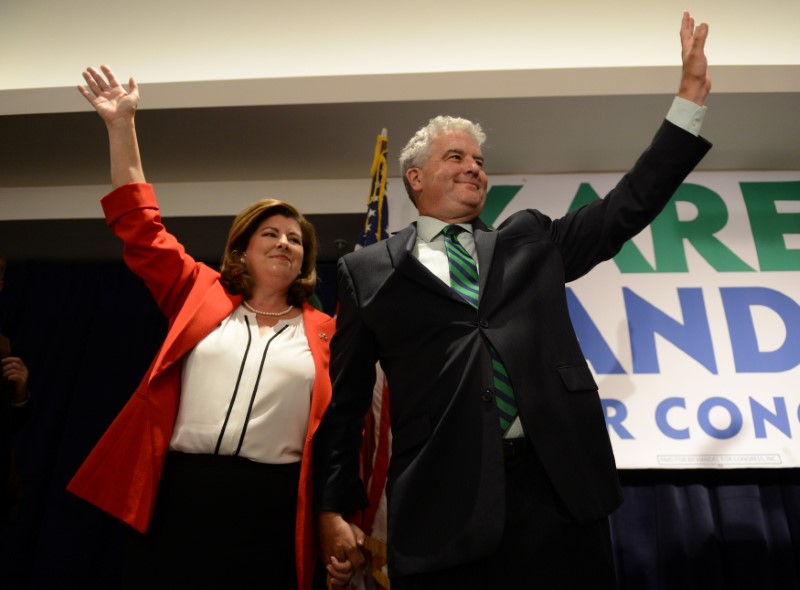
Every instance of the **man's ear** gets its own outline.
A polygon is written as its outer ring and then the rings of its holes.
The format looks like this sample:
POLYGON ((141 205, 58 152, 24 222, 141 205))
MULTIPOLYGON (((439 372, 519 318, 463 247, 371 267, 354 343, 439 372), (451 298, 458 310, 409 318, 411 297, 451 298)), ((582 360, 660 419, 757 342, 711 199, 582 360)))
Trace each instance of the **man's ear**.
POLYGON ((421 169, 417 167, 410 167, 406 172, 406 178, 409 185, 415 193, 420 191, 422 188, 421 173, 421 169))

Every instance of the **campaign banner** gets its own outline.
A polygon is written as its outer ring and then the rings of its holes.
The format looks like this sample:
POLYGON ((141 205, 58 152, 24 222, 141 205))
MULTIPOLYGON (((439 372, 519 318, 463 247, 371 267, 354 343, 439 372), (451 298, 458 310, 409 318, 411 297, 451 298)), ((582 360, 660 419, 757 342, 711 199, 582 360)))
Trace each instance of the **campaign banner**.
MULTIPOLYGON (((598 383, 608 429, 619 468, 775 468, 800 466, 800 172, 696 172, 689 176, 657 219, 623 248, 616 257, 566 287, 572 321, 584 353, 598 383)), ((554 218, 608 194, 623 174, 567 174, 492 177, 483 220, 494 227, 516 211, 533 207, 554 218)), ((391 197, 390 230, 397 230, 416 216, 407 198, 397 192, 402 185, 398 179, 391 197)))

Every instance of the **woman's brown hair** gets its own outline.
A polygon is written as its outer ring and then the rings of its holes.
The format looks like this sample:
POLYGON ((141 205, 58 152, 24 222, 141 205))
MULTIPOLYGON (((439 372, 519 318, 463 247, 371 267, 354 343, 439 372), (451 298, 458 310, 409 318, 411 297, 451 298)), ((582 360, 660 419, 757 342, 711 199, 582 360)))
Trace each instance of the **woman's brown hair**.
POLYGON ((263 199, 250 205, 238 214, 231 225, 221 265, 222 283, 231 294, 243 294, 246 300, 252 295, 253 281, 247 268, 244 257, 250 238, 263 220, 274 215, 280 215, 296 220, 301 229, 304 254, 300 274, 290 286, 287 297, 288 304, 299 306, 314 292, 317 280, 316 268, 317 246, 316 233, 312 224, 296 209, 288 203, 275 199, 263 199))

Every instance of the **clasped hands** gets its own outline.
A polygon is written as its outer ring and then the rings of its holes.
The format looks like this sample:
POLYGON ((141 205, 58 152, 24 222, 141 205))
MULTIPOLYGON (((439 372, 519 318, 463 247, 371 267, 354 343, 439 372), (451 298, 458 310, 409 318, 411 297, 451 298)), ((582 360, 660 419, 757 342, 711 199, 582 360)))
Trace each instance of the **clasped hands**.
POLYGON ((346 521, 341 514, 333 512, 322 512, 317 515, 317 527, 321 556, 327 572, 329 581, 334 588, 348 588, 354 574, 364 568, 365 560, 361 550, 364 545, 365 535, 359 527, 346 521))

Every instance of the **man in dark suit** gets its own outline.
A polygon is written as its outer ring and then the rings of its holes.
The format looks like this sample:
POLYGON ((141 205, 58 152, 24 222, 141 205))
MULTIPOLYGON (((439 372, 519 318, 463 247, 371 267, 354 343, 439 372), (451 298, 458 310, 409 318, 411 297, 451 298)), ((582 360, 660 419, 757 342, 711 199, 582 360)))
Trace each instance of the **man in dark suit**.
POLYGON ((419 212, 419 220, 382 243, 347 255, 338 263, 340 308, 332 349, 333 400, 315 437, 315 496, 323 558, 360 564, 357 534, 342 518, 366 506, 366 497, 358 476, 361 421, 371 401, 376 361, 380 361, 390 387, 392 455, 387 486, 389 571, 393 589, 612 588, 616 586, 607 516, 622 502, 615 465, 595 382, 583 356, 569 318, 564 286, 609 258, 652 221, 711 146, 697 135, 710 85, 704 48, 708 28, 684 14, 681 30, 683 68, 679 94, 652 143, 633 168, 606 197, 554 221, 537 210, 519 211, 494 230, 479 221, 488 186, 481 146, 485 137, 479 126, 463 119, 436 117, 410 140, 400 157, 406 187, 419 212), (480 285, 471 285, 469 275, 475 271, 480 285))

